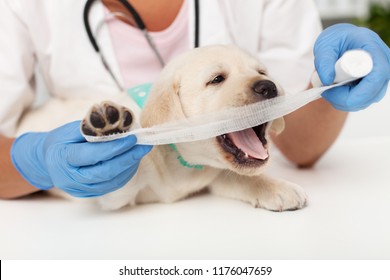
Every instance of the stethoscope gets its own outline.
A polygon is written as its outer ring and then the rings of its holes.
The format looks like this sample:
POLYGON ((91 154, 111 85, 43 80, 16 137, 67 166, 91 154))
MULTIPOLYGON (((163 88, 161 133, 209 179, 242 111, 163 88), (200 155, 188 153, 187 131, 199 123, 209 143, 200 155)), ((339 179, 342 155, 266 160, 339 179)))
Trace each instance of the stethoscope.
MULTIPOLYGON (((129 19, 128 15, 119 12, 109 13, 108 17, 103 18, 97 25, 95 34, 92 32, 89 20, 89 14, 92 4, 97 0, 87 0, 84 8, 83 15, 84 22, 87 34, 90 41, 94 49, 99 55, 103 65, 110 75, 119 89, 119 90, 124 91, 124 89, 117 78, 114 74, 98 44, 96 39, 101 29, 107 20, 111 20, 117 18, 129 19)), ((148 31, 144 22, 139 14, 133 6, 126 0, 118 0, 128 11, 132 15, 135 22, 137 26, 143 34, 148 44, 152 50, 159 62, 162 67, 166 64, 165 63, 153 40, 148 31)), ((195 34, 194 46, 195 48, 199 46, 199 0, 194 0, 195 6, 195 34)))

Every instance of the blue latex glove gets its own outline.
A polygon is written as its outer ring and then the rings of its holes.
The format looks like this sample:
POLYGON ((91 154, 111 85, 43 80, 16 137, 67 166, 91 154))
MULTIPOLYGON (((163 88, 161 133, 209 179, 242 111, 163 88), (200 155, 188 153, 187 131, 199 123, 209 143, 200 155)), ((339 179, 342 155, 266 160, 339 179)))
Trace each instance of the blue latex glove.
POLYGON ((328 85, 332 84, 335 76, 334 66, 338 58, 340 58, 345 51, 355 49, 362 49, 371 54, 373 61, 373 68, 372 72, 362 79, 359 83, 352 85, 338 87, 325 91, 322 96, 337 109, 345 111, 357 111, 365 108, 375 102, 377 102, 383 98, 387 90, 388 83, 390 78, 390 49, 380 38, 376 33, 366 28, 359 27, 349 24, 338 24, 325 29, 318 38, 314 46, 315 64, 316 69, 321 80, 324 85, 328 85))
POLYGON ((140 159, 151 150, 151 146, 136 145, 136 136, 130 136, 110 142, 98 143, 88 143, 80 133, 80 122, 76 121, 65 125, 49 132, 24 134, 16 139, 12 147, 11 154, 14 165, 26 180, 39 189, 46 190, 54 186, 76 197, 93 197, 103 195, 118 189, 125 185, 135 173, 138 167, 140 159))

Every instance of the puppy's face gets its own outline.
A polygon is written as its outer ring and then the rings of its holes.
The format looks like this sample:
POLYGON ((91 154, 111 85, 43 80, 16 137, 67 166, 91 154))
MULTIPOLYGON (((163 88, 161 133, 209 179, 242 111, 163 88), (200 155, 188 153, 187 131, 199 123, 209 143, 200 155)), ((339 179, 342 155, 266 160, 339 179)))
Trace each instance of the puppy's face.
MULTIPOLYGON (((160 79, 156 84, 144 112, 142 120, 144 126, 149 126, 161 123, 199 115, 207 114, 228 108, 246 105, 272 98, 282 94, 280 87, 268 77, 265 69, 256 59, 233 46, 211 46, 194 50, 170 63, 163 72, 160 79), (149 112, 159 115, 153 117, 149 112)), ((229 169, 244 175, 257 175, 268 160, 268 149, 267 133, 271 125, 267 123, 241 131, 222 135, 212 139, 190 143, 178 144, 178 148, 183 157, 190 162, 203 164, 225 169, 229 169)), ((278 126, 274 126, 275 130, 282 130, 282 123, 277 121, 278 126)))

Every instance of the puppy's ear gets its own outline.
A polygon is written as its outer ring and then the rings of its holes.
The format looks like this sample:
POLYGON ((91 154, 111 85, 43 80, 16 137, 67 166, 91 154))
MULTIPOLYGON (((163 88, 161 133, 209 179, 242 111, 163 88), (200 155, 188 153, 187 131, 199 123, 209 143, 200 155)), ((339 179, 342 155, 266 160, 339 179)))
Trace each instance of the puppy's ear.
POLYGON ((179 96, 180 88, 179 78, 174 78, 172 79, 168 79, 168 81, 158 81, 153 87, 144 109, 142 110, 141 117, 141 127, 149 127, 160 124, 181 119, 185 117, 182 108, 179 96))
POLYGON ((270 132, 276 134, 274 135, 278 135, 284 130, 285 126, 284 118, 282 117, 279 118, 274 120, 273 120, 271 124, 270 131, 270 132))

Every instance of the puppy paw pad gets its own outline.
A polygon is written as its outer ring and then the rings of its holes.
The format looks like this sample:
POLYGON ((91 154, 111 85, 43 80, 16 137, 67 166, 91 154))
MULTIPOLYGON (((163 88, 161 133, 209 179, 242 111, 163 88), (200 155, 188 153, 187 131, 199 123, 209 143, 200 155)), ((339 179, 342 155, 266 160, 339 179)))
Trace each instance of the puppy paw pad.
POLYGON ((120 117, 120 113, 118 109, 113 106, 109 105, 106 108, 105 112, 107 119, 110 124, 114 124, 118 121, 120 117))
POLYGON ((132 124, 133 118, 131 113, 127 110, 125 110, 123 114, 123 125, 124 127, 128 127, 132 124))
POLYGON ((106 124, 106 123, 103 117, 100 113, 96 112, 93 111, 90 115, 90 122, 93 127, 98 128, 104 128, 106 124))
POLYGON ((133 115, 131 111, 124 107, 111 102, 103 102, 100 104, 92 107, 87 115, 82 122, 81 130, 85 135, 94 136, 103 136, 112 134, 121 133, 129 131, 134 119, 133 115))
POLYGON ((86 123, 85 119, 82 123, 82 128, 81 128, 84 135, 93 136, 97 136, 97 134, 93 128, 89 128, 91 127, 87 124, 86 123))

